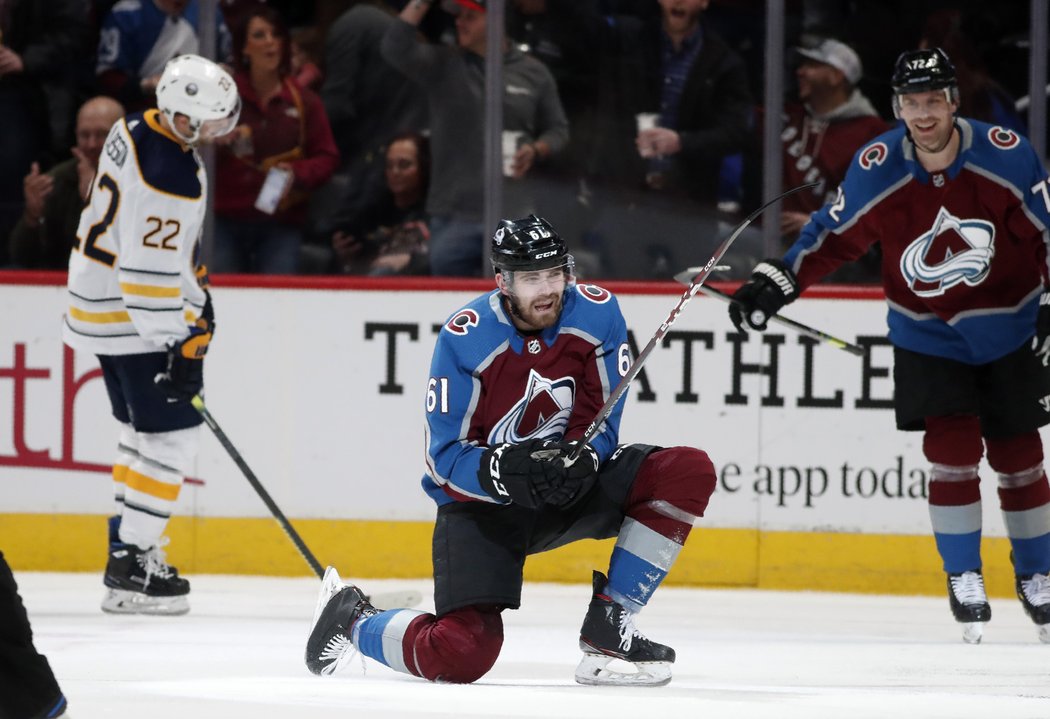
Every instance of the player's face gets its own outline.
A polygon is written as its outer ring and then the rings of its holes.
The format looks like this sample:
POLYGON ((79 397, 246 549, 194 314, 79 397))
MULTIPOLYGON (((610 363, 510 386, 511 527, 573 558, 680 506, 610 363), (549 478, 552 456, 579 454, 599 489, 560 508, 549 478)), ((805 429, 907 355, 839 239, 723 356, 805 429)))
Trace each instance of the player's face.
POLYGON ((387 184, 392 194, 396 196, 408 194, 419 189, 421 181, 417 147, 411 140, 403 139, 391 143, 387 151, 385 171, 387 184))
POLYGON ((954 130, 953 123, 953 116, 957 108, 956 104, 949 101, 945 91, 940 89, 899 95, 897 99, 900 107, 900 116, 906 125, 916 146, 921 150, 931 153, 939 152, 947 146, 954 130))
POLYGON ((242 55, 251 68, 271 72, 276 71, 281 61, 283 45, 283 39, 271 23, 260 17, 254 17, 249 21, 242 55))
POLYGON ((516 315, 513 319, 520 330, 537 330, 553 326, 559 318, 562 308, 562 299, 566 284, 566 274, 563 266, 536 271, 514 271, 510 281, 506 281, 503 274, 499 275, 500 289, 509 297, 516 315))

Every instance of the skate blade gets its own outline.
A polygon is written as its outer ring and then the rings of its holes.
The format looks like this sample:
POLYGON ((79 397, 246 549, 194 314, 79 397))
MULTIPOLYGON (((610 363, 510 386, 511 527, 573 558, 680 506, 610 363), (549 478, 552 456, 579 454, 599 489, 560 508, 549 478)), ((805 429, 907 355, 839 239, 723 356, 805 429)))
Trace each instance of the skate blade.
POLYGON ((189 607, 187 595, 170 596, 153 596, 134 591, 108 588, 101 604, 102 611, 112 614, 136 614, 176 616, 188 613, 189 607))
POLYGON ((605 685, 622 686, 663 686, 671 681, 671 664, 667 662, 646 662, 632 663, 608 656, 585 653, 576 668, 575 679, 579 684, 601 686, 605 685), (635 671, 618 671, 621 667, 635 671))
POLYGON ((1050 644, 1050 624, 1046 624, 1038 626, 1038 636, 1041 643, 1050 644))
POLYGON ((963 634, 963 641, 969 644, 980 644, 983 634, 984 622, 962 622, 963 634))
POLYGON ((419 605, 422 601, 422 593, 412 590, 404 590, 402 591, 380 592, 369 596, 368 600, 371 605, 377 609, 384 610, 402 608, 412 608, 419 605))

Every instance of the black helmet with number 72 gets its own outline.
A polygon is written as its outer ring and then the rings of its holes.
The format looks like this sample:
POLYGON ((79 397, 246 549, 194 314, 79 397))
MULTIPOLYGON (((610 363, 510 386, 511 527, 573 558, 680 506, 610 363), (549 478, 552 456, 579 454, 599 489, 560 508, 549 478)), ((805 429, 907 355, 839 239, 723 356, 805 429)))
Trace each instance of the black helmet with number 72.
POLYGON ((948 56, 941 48, 933 48, 905 51, 897 59, 891 81, 894 97, 894 110, 899 111, 897 99, 900 95, 944 89, 949 102, 958 104, 959 96, 955 68, 948 56))
POLYGON ((568 253, 567 245, 550 223, 534 214, 524 218, 513 220, 500 220, 491 241, 491 262, 497 272, 527 271, 566 267, 571 276, 574 270, 572 255, 568 253))

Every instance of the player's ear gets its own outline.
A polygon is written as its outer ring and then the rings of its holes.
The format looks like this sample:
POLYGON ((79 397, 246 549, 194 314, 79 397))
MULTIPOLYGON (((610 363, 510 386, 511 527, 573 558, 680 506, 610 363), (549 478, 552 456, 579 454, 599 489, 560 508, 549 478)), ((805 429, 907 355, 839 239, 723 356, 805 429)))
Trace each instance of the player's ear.
POLYGON ((510 295, 509 287, 508 283, 503 273, 497 270, 495 274, 496 283, 502 294, 506 295, 510 295))

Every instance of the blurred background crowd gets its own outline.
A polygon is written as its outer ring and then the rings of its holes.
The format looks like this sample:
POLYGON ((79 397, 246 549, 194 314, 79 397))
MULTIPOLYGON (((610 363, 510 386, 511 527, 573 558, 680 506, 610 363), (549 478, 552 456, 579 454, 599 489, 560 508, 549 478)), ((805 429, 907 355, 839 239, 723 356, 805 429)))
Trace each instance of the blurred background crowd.
MULTIPOLYGON (((962 114, 1027 133, 1031 20, 1029 1, 783 0, 783 102, 767 107, 766 4, 763 0, 502 0, 334 0, 0 0, 0 268, 65 269, 83 202, 109 127, 123 115, 153 106, 153 91, 166 60, 185 52, 201 52, 231 67, 244 103, 238 128, 206 151, 213 174, 213 213, 203 247, 213 273, 482 276, 484 268, 486 185, 500 183, 498 216, 544 215, 569 240, 581 275, 592 278, 662 279, 707 260, 720 239, 762 201, 769 148, 763 148, 763 117, 771 111, 781 115, 779 186, 817 185, 786 200, 734 244, 727 277, 739 277, 770 251, 769 235, 789 245, 810 214, 833 195, 855 151, 894 123, 889 78, 895 57, 905 49, 940 45, 957 65, 962 114), (490 174, 485 165, 485 63, 501 61, 502 171, 490 174), (489 16, 502 17, 505 30, 500 48, 487 46, 489 16), (260 193, 267 180, 277 185, 279 202, 266 203, 260 193)), ((878 248, 831 281, 877 282, 878 248)))

